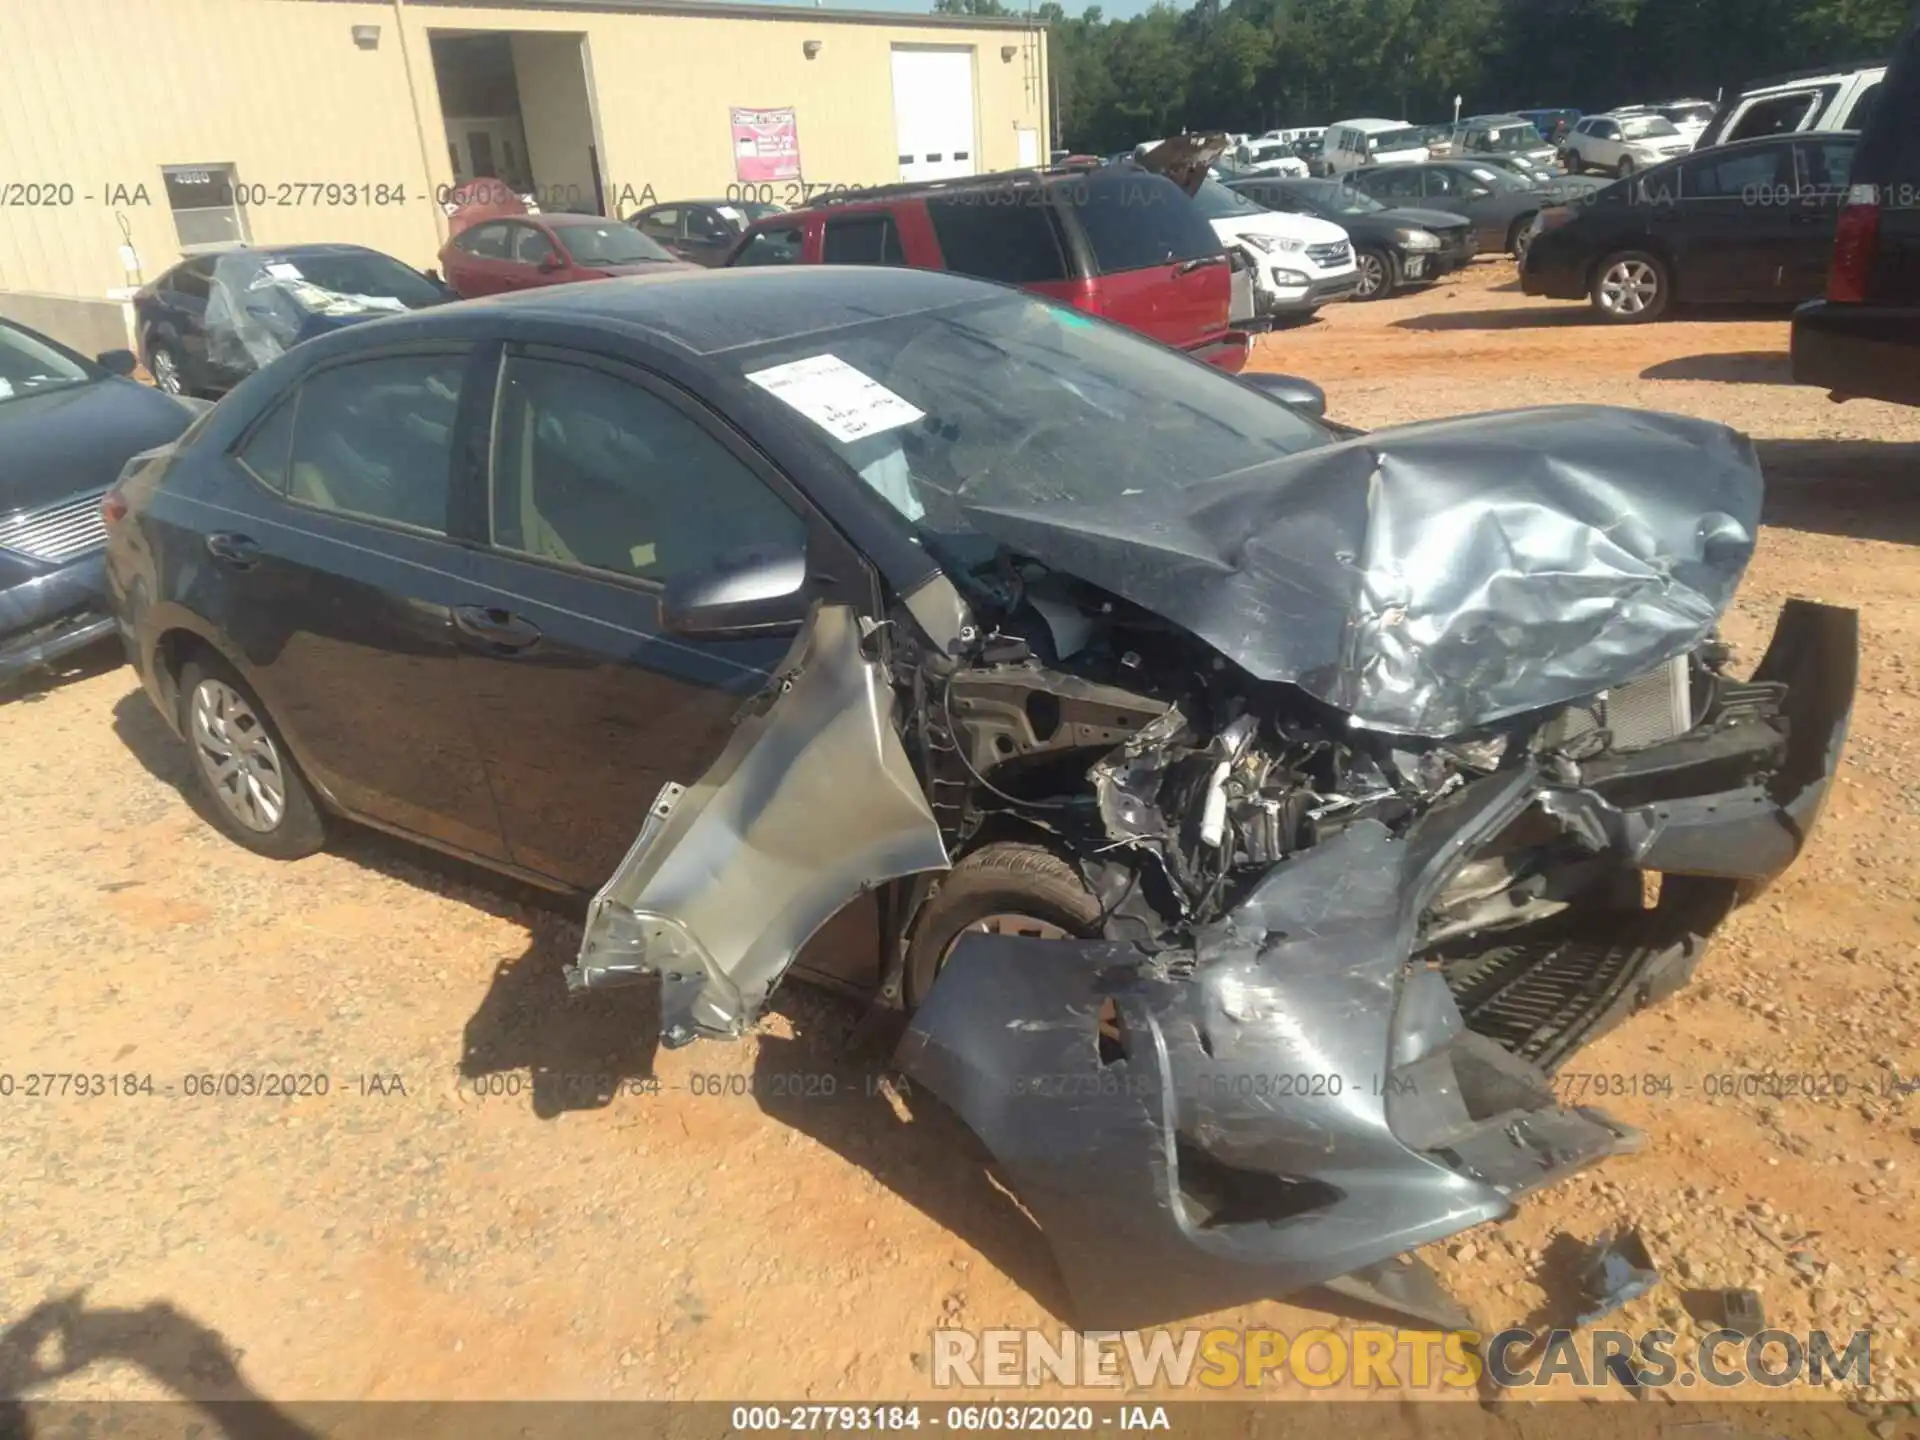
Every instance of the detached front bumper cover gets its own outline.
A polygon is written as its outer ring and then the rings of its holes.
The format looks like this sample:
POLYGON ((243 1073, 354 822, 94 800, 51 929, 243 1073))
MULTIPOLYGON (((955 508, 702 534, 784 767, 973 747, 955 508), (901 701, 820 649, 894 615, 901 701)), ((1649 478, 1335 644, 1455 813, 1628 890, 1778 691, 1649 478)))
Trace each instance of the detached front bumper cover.
MULTIPOLYGON (((1133 1329, 1367 1273, 1398 1254, 1508 1213, 1518 1197, 1638 1143, 1637 1134, 1594 1108, 1557 1106, 1546 1069, 1468 1028, 1444 970, 1414 961, 1420 915, 1457 867, 1531 807, 1560 820, 1566 833, 1629 864, 1667 872, 1661 903, 1608 939, 1607 985, 1577 996, 1557 1022, 1579 1043, 1685 983, 1738 888, 1762 886, 1798 855, 1837 769, 1854 691, 1858 626, 1853 612, 1797 602, 1787 607, 1756 679, 1788 682, 1786 757, 1763 785, 1618 806, 1591 789, 1564 787, 1530 766, 1487 776, 1435 805, 1401 838, 1364 821, 1271 870, 1246 901, 1187 950, 1150 954, 1123 944, 967 935, 955 949, 899 1047, 898 1066, 954 1108, 986 1143, 1049 1240, 1085 1327, 1133 1329)), ((1686 765, 1676 763, 1672 786, 1688 790, 1686 765)))

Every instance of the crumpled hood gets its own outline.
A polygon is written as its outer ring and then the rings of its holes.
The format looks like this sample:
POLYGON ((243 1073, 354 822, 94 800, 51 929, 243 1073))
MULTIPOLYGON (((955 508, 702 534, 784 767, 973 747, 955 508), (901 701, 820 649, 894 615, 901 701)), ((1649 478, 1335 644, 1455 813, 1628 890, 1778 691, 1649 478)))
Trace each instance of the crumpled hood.
POLYGON ((1189 630, 1260 680, 1290 682, 1373 729, 1444 738, 1514 714, 1571 702, 1632 679, 1703 641, 1730 600, 1754 549, 1763 483, 1750 440, 1730 428, 1689 418, 1609 407, 1561 406, 1461 417, 1369 433, 1209 481, 1159 485, 1100 507, 1009 503, 963 505, 977 529, 1052 568, 1113 592, 1189 630))

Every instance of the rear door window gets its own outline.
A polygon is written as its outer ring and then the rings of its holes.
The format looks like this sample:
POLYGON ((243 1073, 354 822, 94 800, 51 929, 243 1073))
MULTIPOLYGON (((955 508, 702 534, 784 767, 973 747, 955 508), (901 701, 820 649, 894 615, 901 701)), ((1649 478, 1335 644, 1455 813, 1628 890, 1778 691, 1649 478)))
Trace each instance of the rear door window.
POLYGON ((1686 199, 1731 199, 1753 204, 1773 203, 1779 186, 1790 185, 1792 177, 1786 163, 1790 147, 1785 145, 1760 146, 1737 154, 1703 158, 1685 167, 1681 194, 1686 199))
POLYGON ((509 259, 510 233, 509 226, 504 222, 490 222, 478 225, 464 232, 455 239, 456 246, 478 257, 494 259, 509 259))
POLYGON ((1723 139, 1723 143, 1778 134, 1794 133, 1811 125, 1816 108, 1830 91, 1813 90, 1797 91, 1758 101, 1750 105, 1723 139))
POLYGON ((1843 200, 1850 182, 1857 142, 1851 139, 1803 140, 1794 146, 1797 164, 1797 189, 1808 198, 1827 201, 1843 200))
POLYGON ((1059 187, 1057 193, 1080 224, 1101 273, 1118 273, 1208 257, 1224 251, 1219 238, 1183 190, 1166 177, 1143 172, 1108 175, 1096 171, 1059 187))
POLYGON ((347 363, 314 373, 302 382, 293 414, 293 436, 286 474, 286 492, 290 499, 323 510, 445 534, 456 413, 466 358, 464 354, 383 357, 347 363))
POLYGON ((828 220, 824 226, 823 263, 904 266, 907 262, 892 215, 883 214, 852 216, 828 220))
POLYGON ((1068 279, 1069 272, 1061 238, 1048 200, 1042 192, 1030 186, 1000 190, 981 190, 928 198, 925 206, 946 267, 955 273, 1011 284, 1041 283, 1068 279))

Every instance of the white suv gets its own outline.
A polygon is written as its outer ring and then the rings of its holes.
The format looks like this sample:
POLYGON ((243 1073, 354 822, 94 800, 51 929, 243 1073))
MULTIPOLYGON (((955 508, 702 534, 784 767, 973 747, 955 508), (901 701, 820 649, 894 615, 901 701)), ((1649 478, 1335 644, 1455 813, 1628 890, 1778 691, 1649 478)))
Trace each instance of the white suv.
POLYGON ((1814 70, 1754 83, 1725 103, 1698 141, 1699 148, 1774 134, 1810 131, 1861 130, 1878 98, 1887 67, 1883 64, 1851 68, 1814 70))
POLYGON ((1655 113, 1598 114, 1581 119, 1563 140, 1562 160, 1569 171, 1576 174, 1595 168, 1622 177, 1690 152, 1692 145, 1672 122, 1655 113))
POLYGON ((1317 217, 1269 209, 1211 179, 1202 182, 1193 201, 1230 254, 1237 249, 1252 280, 1252 310, 1255 318, 1305 318, 1325 304, 1350 299, 1360 284, 1352 240, 1341 226, 1317 217))

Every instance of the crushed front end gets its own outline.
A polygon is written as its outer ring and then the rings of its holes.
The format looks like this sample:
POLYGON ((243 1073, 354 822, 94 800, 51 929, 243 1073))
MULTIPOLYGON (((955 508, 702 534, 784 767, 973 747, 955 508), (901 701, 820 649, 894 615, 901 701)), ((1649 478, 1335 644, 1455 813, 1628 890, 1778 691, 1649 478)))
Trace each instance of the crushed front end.
POLYGON ((1715 926, 1796 858, 1837 769, 1854 690, 1858 638, 1854 612, 1793 601, 1751 681, 1730 680, 1712 642, 1590 702, 1441 744, 1324 742, 1350 789, 1300 794, 1312 763, 1273 764, 1274 722, 1237 716, 1196 746, 1189 726, 1157 721, 1093 770, 1108 844, 1084 852, 1090 882, 1113 895, 1107 938, 1051 942, 969 934, 956 945, 898 1049, 899 1066, 953 1106, 986 1143, 1052 1244, 1083 1325, 1129 1329, 1327 1283, 1444 1324, 1451 1312, 1390 1258, 1510 1211, 1516 1198, 1637 1143, 1633 1132, 1596 1109, 1558 1105, 1550 1076, 1579 1046, 1688 981, 1715 926), (1181 897, 1184 925, 1116 940, 1150 913, 1113 857, 1130 853, 1159 875, 1156 893, 1181 897))

